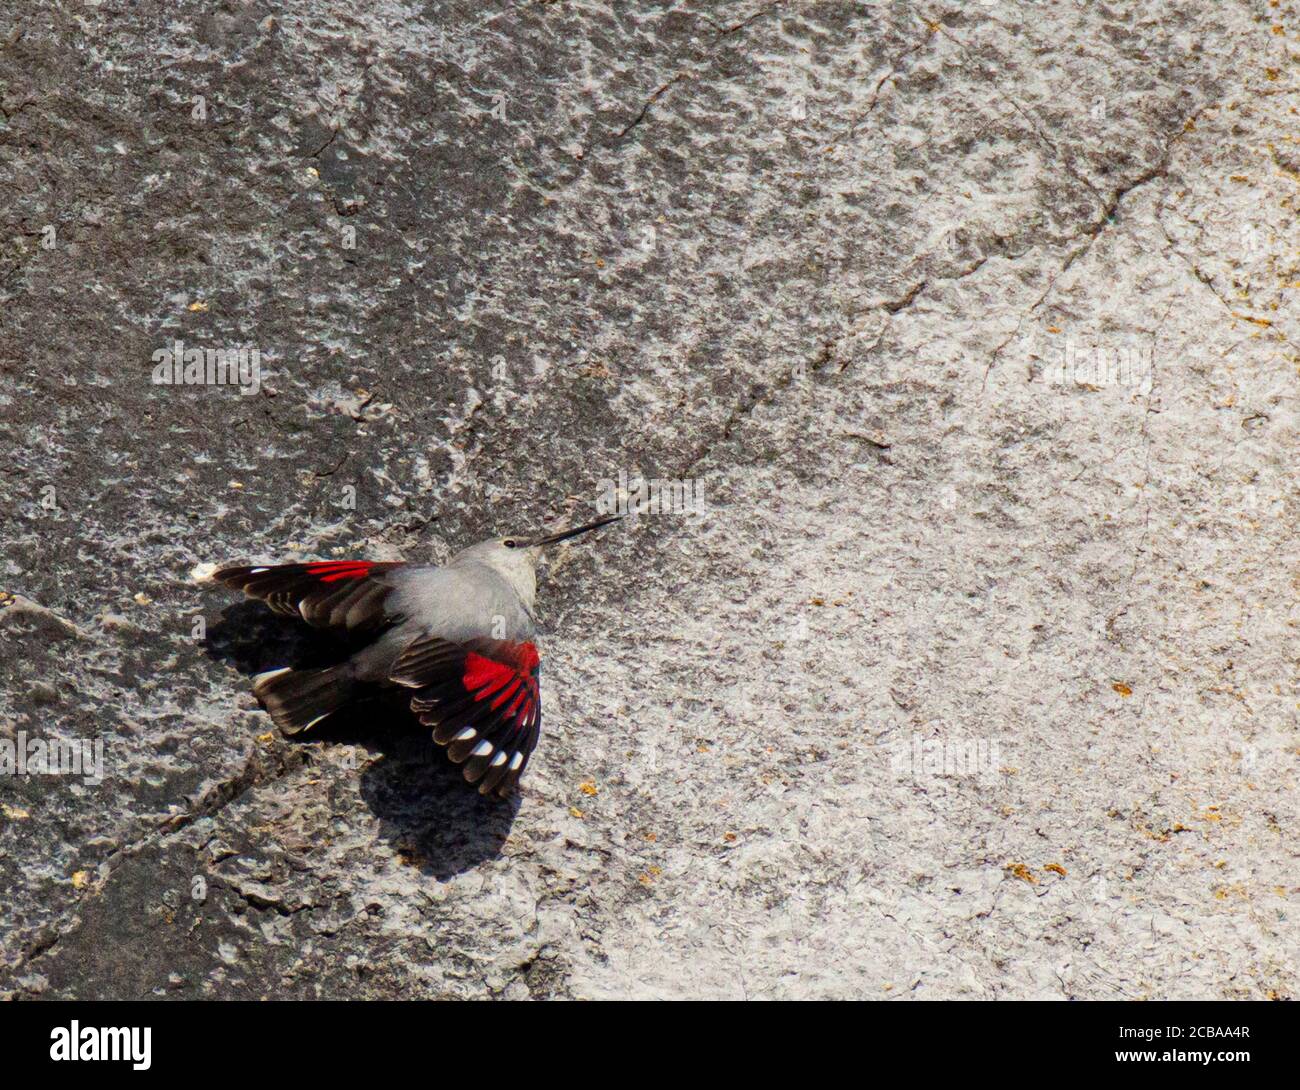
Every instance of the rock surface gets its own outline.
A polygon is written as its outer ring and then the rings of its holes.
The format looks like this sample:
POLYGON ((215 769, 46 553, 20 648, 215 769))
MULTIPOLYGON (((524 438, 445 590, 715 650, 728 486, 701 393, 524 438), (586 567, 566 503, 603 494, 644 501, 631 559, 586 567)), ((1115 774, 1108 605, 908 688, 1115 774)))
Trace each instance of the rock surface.
POLYGON ((104 739, 104 776, 0 778, 0 993, 44 997, 1295 997, 1298 985, 1296 376, 1300 359, 1300 12, 1294 2, 550 3, 99 2, 70 6, 15 0, 0 23, 0 418, 6 514, 0 525, 0 742, 104 739), (565 554, 543 582, 546 732, 519 799, 507 807, 478 800, 425 741, 377 718, 305 745, 275 737, 244 678, 295 637, 201 581, 214 562, 348 556, 438 558, 478 538, 583 516, 618 473, 700 483, 704 513, 652 515, 565 554), (154 354, 175 343, 260 352, 260 388, 154 385, 154 354))

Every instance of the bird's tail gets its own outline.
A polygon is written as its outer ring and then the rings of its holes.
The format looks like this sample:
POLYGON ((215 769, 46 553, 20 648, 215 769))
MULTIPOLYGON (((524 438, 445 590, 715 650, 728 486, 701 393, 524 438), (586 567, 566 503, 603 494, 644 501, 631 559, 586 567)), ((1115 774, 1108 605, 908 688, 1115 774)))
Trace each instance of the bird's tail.
POLYGON ((329 668, 297 670, 287 667, 258 674, 253 680, 253 692, 263 704, 275 723, 285 735, 292 735, 308 729, 345 705, 350 700, 355 683, 345 662, 329 668))

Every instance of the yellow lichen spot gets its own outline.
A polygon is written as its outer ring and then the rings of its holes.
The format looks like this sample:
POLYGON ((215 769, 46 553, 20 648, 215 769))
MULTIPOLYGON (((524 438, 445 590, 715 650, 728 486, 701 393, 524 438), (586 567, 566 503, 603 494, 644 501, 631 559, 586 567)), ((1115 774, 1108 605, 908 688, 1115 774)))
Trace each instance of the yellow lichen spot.
POLYGON ((30 814, 27 810, 4 803, 0 803, 0 810, 6 819, 13 820, 26 820, 30 818, 30 814))
POLYGON ((90 878, 90 872, 87 870, 80 870, 72 873, 71 880, 75 889, 83 889, 89 884, 90 878))
POLYGON ((1054 326, 1050 326, 1046 328, 1047 332, 1051 334, 1058 334, 1062 331, 1060 327, 1054 326))
POLYGON ((1132 688, 1123 682, 1116 682, 1112 684, 1112 689, 1122 697, 1126 698, 1132 695, 1132 688))
POLYGON ((734 843, 737 839, 737 835, 733 832, 726 832, 723 837, 724 840, 730 843, 734 843))
POLYGON ((274 732, 269 731, 258 736, 256 740, 263 745, 269 745, 273 742, 275 737, 274 732))
POLYGON ((133 600, 139 605, 146 606, 152 603, 152 599, 142 592, 139 592, 133 596, 133 600))
POLYGON ((569 813, 572 817, 580 819, 584 817, 584 812, 576 807, 569 807, 569 813))
POLYGON ((1004 868, 1009 874, 1026 882, 1032 884, 1036 884, 1037 880, 1030 869, 1021 863, 1009 863, 1004 868))
POLYGON ((579 785, 579 789, 584 796, 592 797, 598 794, 598 786, 592 781, 588 780, 579 785))
POLYGON ((196 300, 188 305, 187 309, 191 312, 207 312, 209 308, 209 304, 203 301, 196 300))
POLYGON ((1062 877, 1067 876, 1067 870, 1061 865, 1057 863, 1049 863, 1042 868, 1046 871, 1050 871, 1056 873, 1062 877))

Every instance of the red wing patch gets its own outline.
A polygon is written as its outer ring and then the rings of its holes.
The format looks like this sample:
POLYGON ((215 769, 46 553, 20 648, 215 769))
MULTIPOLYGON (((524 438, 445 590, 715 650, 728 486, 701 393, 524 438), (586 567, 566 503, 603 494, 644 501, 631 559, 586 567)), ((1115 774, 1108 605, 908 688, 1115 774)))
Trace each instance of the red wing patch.
POLYGON ((322 583, 332 583, 340 580, 362 578, 367 577, 377 565, 371 562, 359 561, 341 561, 337 562, 325 562, 305 565, 305 569, 308 574, 318 577, 322 583))
POLYGON ((393 682, 414 689, 410 705, 422 724, 434 727, 434 741, 448 747, 448 758, 462 766, 466 780, 479 784, 480 793, 507 796, 520 778, 540 734, 541 710, 539 683, 540 659, 534 643, 482 640, 460 645, 430 635, 412 644, 402 653, 389 676, 393 682))
POLYGON ((346 561, 314 562, 273 566, 245 566, 222 569, 213 579, 265 602, 276 612, 299 616, 314 626, 342 628, 352 631, 374 629, 395 619, 386 612, 385 605, 391 589, 384 575, 400 564, 350 560, 346 561))

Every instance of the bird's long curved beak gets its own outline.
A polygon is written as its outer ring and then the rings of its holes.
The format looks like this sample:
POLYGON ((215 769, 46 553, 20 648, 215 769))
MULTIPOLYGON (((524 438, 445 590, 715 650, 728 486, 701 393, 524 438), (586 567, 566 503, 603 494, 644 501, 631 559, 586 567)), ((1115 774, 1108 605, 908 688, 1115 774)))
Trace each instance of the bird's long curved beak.
POLYGON ((527 547, 538 547, 554 544, 577 536, 599 528, 622 518, 624 516, 615 514, 607 516, 590 523, 574 528, 564 530, 529 542, 527 547))

